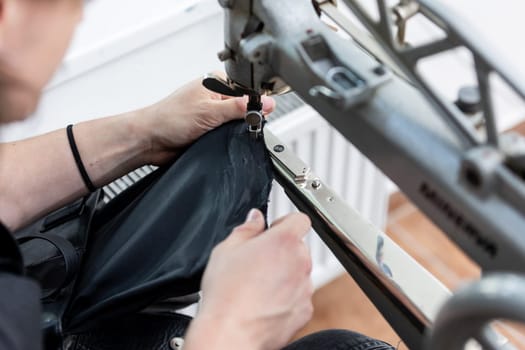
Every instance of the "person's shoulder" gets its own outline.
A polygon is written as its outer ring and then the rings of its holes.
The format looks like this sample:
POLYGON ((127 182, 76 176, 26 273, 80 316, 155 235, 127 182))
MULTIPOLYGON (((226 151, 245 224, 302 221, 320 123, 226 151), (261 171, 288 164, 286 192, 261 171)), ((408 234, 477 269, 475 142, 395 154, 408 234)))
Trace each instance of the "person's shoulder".
POLYGON ((40 299, 41 291, 38 284, 30 278, 10 273, 0 273, 0 310, 3 310, 0 314, 0 350, 19 350, 28 349, 37 350, 41 349, 42 343, 41 316, 41 306, 40 299))
POLYGON ((23 263, 21 254, 15 239, 14 237, 4 225, 0 221, 0 271, 5 272, 17 274, 23 274, 23 263))

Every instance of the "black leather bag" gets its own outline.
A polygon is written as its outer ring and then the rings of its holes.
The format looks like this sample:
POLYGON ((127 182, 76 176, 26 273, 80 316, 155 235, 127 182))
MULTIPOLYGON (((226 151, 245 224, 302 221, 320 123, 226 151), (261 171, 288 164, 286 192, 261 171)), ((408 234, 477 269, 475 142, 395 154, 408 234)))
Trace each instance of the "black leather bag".
POLYGON ((263 140, 251 140, 243 120, 226 124, 206 134, 185 151, 173 164, 161 170, 157 178, 143 191, 128 202, 123 210, 114 214, 90 236, 87 253, 64 319, 65 330, 76 332, 87 330, 102 320, 119 318, 142 310, 153 304, 169 298, 185 296, 199 291, 201 278, 213 248, 228 236, 235 227, 243 222, 251 208, 259 208, 265 213, 273 176, 270 158, 263 140))
POLYGON ((24 262, 25 270, 27 276, 39 282, 42 292, 41 297, 43 314, 41 323, 44 349, 61 349, 63 337, 61 320, 72 293, 74 284, 79 272, 83 256, 85 252, 93 218, 103 193, 99 190, 86 196, 75 202, 56 211, 15 233, 24 262))
POLYGON ((42 289, 42 300, 45 304, 54 302, 60 299, 70 290, 79 270, 82 258, 85 251, 91 224, 97 204, 101 197, 103 191, 99 190, 77 201, 50 214, 44 218, 15 233, 16 238, 19 244, 24 261, 26 274, 39 282, 42 289))
MULTIPOLYGON (((66 234, 79 229, 87 240, 79 240, 86 251, 81 257, 80 268, 73 278, 74 283, 66 282, 70 287, 62 300, 56 298, 56 287, 63 278, 54 278, 57 272, 44 273, 46 269, 40 268, 38 276, 46 283, 57 280, 45 288, 53 292, 49 304, 54 306, 61 321, 60 334, 65 336, 65 345, 74 349, 108 349, 104 346, 114 337, 113 348, 134 348, 132 344, 143 344, 140 328, 149 323, 157 325, 153 339, 167 339, 177 334, 174 330, 186 327, 177 314, 152 315, 144 312, 168 299, 192 295, 200 290, 200 281, 212 249, 232 231, 234 227, 242 223, 251 208, 259 208, 265 213, 273 176, 270 159, 263 141, 250 139, 244 121, 230 122, 206 134, 189 148, 171 165, 156 171, 121 194, 100 210, 96 210, 100 197, 88 197, 83 205, 91 210, 72 210, 75 219, 54 227, 47 235, 59 235, 70 241, 77 239, 66 234), (128 321, 127 336, 119 340, 120 326, 128 321)), ((47 262, 60 260, 60 248, 41 238, 29 238, 35 234, 25 232, 24 238, 30 240, 22 245, 40 245, 23 250, 37 253, 44 244, 48 244, 47 262)), ((157 346, 143 346, 150 349, 165 349, 167 342, 163 341, 157 346)))

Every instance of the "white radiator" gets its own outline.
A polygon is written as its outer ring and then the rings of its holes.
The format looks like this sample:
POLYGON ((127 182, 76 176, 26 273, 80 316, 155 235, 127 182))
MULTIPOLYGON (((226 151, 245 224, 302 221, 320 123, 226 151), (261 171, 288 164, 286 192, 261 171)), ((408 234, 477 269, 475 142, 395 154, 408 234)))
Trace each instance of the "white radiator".
MULTIPOLYGON (((294 95, 290 94, 278 97, 277 109, 270 119, 267 127, 286 144, 293 149, 294 153, 305 162, 310 165, 313 171, 353 207, 379 228, 384 228, 386 221, 388 198, 387 179, 378 169, 336 130, 329 125, 315 110, 305 104, 294 95)), ((312 231, 308 235, 306 239, 312 255, 313 263, 312 279, 316 289, 324 285, 343 273, 344 269, 316 233, 312 231)), ((287 197, 280 185, 275 182, 270 198, 269 209, 269 220, 271 221, 296 209, 287 197)))

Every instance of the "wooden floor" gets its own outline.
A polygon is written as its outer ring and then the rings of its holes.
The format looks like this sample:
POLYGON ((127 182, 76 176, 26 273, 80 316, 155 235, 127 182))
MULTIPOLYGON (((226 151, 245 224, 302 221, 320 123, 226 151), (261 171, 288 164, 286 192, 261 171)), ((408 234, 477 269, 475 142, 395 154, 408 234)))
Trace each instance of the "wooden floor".
MULTIPOLYGON (((474 263, 455 247, 453 243, 401 194, 397 194, 391 197, 387 230, 387 234, 416 259, 420 263, 433 273, 447 286, 453 290, 465 283, 480 276, 480 269, 474 263)), ((320 330, 337 328, 354 330, 386 341, 400 349, 407 349, 400 339, 365 296, 351 278, 345 275, 317 291, 314 297, 314 317, 295 338, 320 330)), ((506 327, 506 334, 518 349, 525 349, 525 328, 516 327, 510 328, 506 327)), ((515 130, 525 134, 525 123, 515 130)))
MULTIPOLYGON (((480 274, 480 268, 455 247, 453 243, 421 213, 416 208, 400 195, 395 195, 391 203, 391 208, 386 233, 452 290, 471 280, 479 278, 480 274)), ((399 349, 407 349, 398 336, 362 292, 350 276, 344 275, 316 292, 314 296, 314 318, 297 334, 296 338, 321 330, 338 328, 352 330, 387 341, 399 349)), ((507 328, 506 334, 518 349, 525 349, 525 329, 519 327, 507 328)))
MULTIPOLYGON (((402 195, 394 195, 391 201, 389 217, 387 227, 387 234, 418 261, 428 268, 448 286, 454 289, 464 281, 479 277, 479 268, 454 247, 452 243, 428 220, 411 204, 402 195)), ((315 310, 313 319, 297 336, 301 336, 321 329, 336 328, 351 329, 386 341, 402 349, 406 349, 399 338, 351 278, 346 275, 337 279, 317 292, 314 297, 315 310)))

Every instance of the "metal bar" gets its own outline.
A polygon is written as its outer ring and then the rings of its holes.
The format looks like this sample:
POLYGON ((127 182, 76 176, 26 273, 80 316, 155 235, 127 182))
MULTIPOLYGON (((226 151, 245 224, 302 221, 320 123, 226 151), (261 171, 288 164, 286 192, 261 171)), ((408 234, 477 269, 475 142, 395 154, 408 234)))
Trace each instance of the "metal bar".
MULTIPOLYGON (((464 168, 466 158, 480 142, 470 129, 463 126, 451 104, 438 96, 404 60, 387 29, 381 31, 362 10, 360 15, 374 34, 379 31, 386 50, 415 82, 416 87, 392 75, 352 42, 344 40, 318 20, 310 1, 280 0, 278 7, 270 0, 254 1, 253 13, 264 25, 264 45, 252 47, 271 54, 272 60, 256 62, 257 85, 268 84, 268 79, 277 77, 290 86, 360 150, 398 184, 405 194, 485 270, 507 270, 525 273, 525 242, 521 234, 525 223, 525 187, 497 156, 489 165, 490 182, 489 196, 484 196, 465 183, 464 168), (514 200, 509 201, 509 192, 514 200)), ((424 310, 434 290, 428 290, 422 303, 416 302, 418 295, 408 295, 409 289, 396 289, 374 262, 374 250, 378 245, 376 240, 382 237, 389 246, 392 242, 373 229, 346 207, 332 191, 296 160, 272 154, 277 176, 294 202, 311 216, 317 231, 394 328, 411 348, 421 348, 423 333, 436 310, 424 310), (412 302, 404 302, 407 295, 412 302)), ((226 22, 230 19, 226 43, 240 54, 237 60, 227 62, 226 67, 231 79, 239 83, 245 79, 249 70, 245 65, 253 56, 245 54, 251 43, 258 43, 256 36, 239 41, 236 29, 246 20, 243 16, 236 23, 230 16, 234 13, 242 15, 244 2, 235 2, 235 9, 227 9, 226 22)), ((426 287, 424 274, 405 271, 419 265, 406 261, 402 271, 426 287)), ((391 22, 385 1, 378 0, 383 23, 391 22)), ((351 7, 360 8, 354 0, 343 0, 351 7)), ((427 286, 436 286, 434 281, 427 286)))
POLYGON ((405 60, 401 52, 402 48, 394 43, 390 37, 386 37, 383 31, 378 30, 377 25, 367 17, 358 1, 354 0, 342 0, 354 13, 374 36, 381 42, 383 47, 391 57, 404 72, 407 77, 423 91, 425 95, 434 105, 437 110, 439 110, 443 119, 448 120, 454 132, 463 139, 467 146, 474 146, 480 144, 473 128, 466 123, 460 120, 461 117, 458 112, 455 112, 450 108, 446 106, 451 103, 445 101, 435 93, 433 89, 424 81, 419 73, 415 69, 414 62, 405 60))
MULTIPOLYGON (((274 55, 280 59, 271 62, 272 70, 292 87, 299 95, 322 115, 381 169, 444 231, 468 254, 485 269, 508 269, 516 271, 525 271, 525 243, 520 234, 521 228, 525 227, 523 185, 508 181, 498 174, 499 185, 494 188, 489 200, 480 198, 478 194, 462 182, 462 165, 466 152, 472 145, 464 134, 447 124, 442 117, 416 88, 395 76, 375 89, 374 98, 347 111, 335 100, 317 95, 311 95, 312 85, 320 85, 319 77, 304 60, 299 49, 302 45, 301 41, 283 28, 283 32, 276 31, 274 55), (517 199, 512 204, 501 190, 506 187, 506 192, 519 194, 517 199)), ((337 64, 361 73, 361 69, 372 69, 375 61, 355 45, 341 38, 320 22, 318 26, 308 21, 308 28, 322 36, 337 58, 337 64)), ((274 21, 285 14, 276 9, 270 14, 262 12, 258 14, 261 19, 271 15, 274 21)), ((499 164, 496 171, 511 175, 505 164, 499 164)), ((440 111, 452 107, 441 100, 440 111)), ((295 33, 301 29, 291 27, 295 33)))
POLYGON ((362 47, 368 52, 379 60, 379 61, 384 63, 394 71, 394 73, 406 79, 409 79, 406 75, 377 42, 376 40, 367 33, 361 30, 350 21, 347 17, 342 14, 332 2, 323 1, 319 5, 320 10, 325 14, 340 27, 344 31, 349 35, 362 47))
POLYGON ((495 147, 499 147, 499 134, 497 128, 495 112, 492 99, 491 87, 489 73, 484 64, 479 57, 475 57, 475 67, 478 83, 485 122, 485 126, 487 137, 487 143, 495 147))
POLYGON ((308 165, 297 166, 301 161, 269 131, 265 130, 265 141, 273 162, 277 181, 282 185, 289 197, 298 208, 310 216, 315 230, 334 253, 342 264, 358 282, 360 286, 410 347, 415 349, 420 348, 424 341, 425 331, 437 313, 437 306, 431 307, 427 301, 432 299, 438 306, 449 297, 450 293, 443 285, 383 233, 372 225, 360 214, 351 208, 335 193, 313 173, 308 173, 307 177, 298 180, 298 174, 303 174, 300 169, 309 168, 308 165), (391 276, 387 275, 377 261, 377 239, 382 239, 392 261, 391 269, 396 272, 391 276), (414 291, 413 285, 407 284, 407 280, 396 274, 401 269, 409 273, 410 277, 418 281, 417 286, 424 286, 425 291, 414 291), (290 169, 297 169, 297 173, 291 172, 290 169))
POLYGON ((433 22, 437 24, 442 23, 441 25, 451 37, 455 37, 459 41, 472 52, 475 57, 480 57, 490 71, 497 72, 501 77, 512 89, 518 95, 525 100, 525 79, 521 76, 517 75, 513 65, 500 55, 498 50, 493 47, 481 36, 480 37, 476 31, 472 31, 472 27, 465 19, 458 16, 441 2, 433 0, 417 0, 421 6, 421 10, 429 19, 433 18, 433 22))
MULTIPOLYGON (((375 100, 348 113, 322 99, 308 96, 308 76, 283 73, 287 82, 298 90, 304 98, 393 180, 412 200, 421 209, 468 254, 485 269, 504 269, 525 272, 525 243, 521 234, 525 221, 523 206, 516 203, 525 203, 525 197, 510 204, 500 188, 495 188, 489 200, 483 199, 461 182, 461 167, 465 149, 463 144, 458 142, 431 108, 413 88, 400 80, 386 84, 375 94, 375 100), (400 95, 408 103, 399 103, 400 95)), ((506 186, 514 188, 514 193, 519 194, 523 192, 523 184, 506 182, 500 175, 501 181, 505 181, 506 186)), ((506 174, 511 172, 502 163, 497 170, 506 174)))
POLYGON ((437 54, 441 52, 453 49, 459 46, 460 43, 449 38, 444 38, 439 40, 419 46, 408 48, 410 49, 404 49, 401 53, 407 62, 411 63, 411 66, 415 66, 418 60, 430 56, 437 54))
MULTIPOLYGON (((308 103, 389 176, 418 207, 424 212, 485 270, 503 269, 521 272, 525 272, 525 242, 521 233, 525 223, 523 212, 525 197, 521 196, 512 204, 501 191, 505 187, 515 189, 515 194, 520 194, 524 184, 509 183, 503 176, 498 176, 498 182, 506 184, 493 187, 490 198, 482 198, 462 181, 462 165, 466 152, 474 143, 467 129, 454 128, 442 118, 444 109, 449 119, 453 114, 449 111, 450 105, 439 99, 432 104, 413 86, 395 76, 374 89, 373 97, 350 109, 342 108, 338 101, 322 95, 311 94, 312 87, 324 84, 323 80, 301 53, 304 38, 310 33, 322 38, 336 65, 363 75, 378 66, 374 60, 351 42, 341 38, 322 23, 308 17, 293 22, 288 19, 286 9, 296 9, 301 3, 290 0, 281 0, 279 8, 268 6, 260 6, 257 15, 264 22, 282 24, 273 31, 275 45, 271 49, 276 60, 269 62, 272 73, 285 81, 308 103), (435 107, 436 102, 440 104, 437 113, 435 107)), ((498 164, 496 172, 511 174, 504 164, 498 164)))
POLYGON ((521 275, 506 273, 495 273, 470 284, 455 293, 443 307, 436 320, 430 336, 430 350, 437 350, 446 349, 455 350, 464 349, 465 341, 470 338, 477 338, 485 349, 515 349, 507 340, 488 325, 495 319, 504 319, 510 321, 521 322, 525 321, 525 278, 521 275))
POLYGON ((390 46, 394 47, 397 44, 394 38, 393 29, 393 23, 390 10, 386 1, 387 0, 377 0, 377 4, 379 11, 380 15, 380 19, 379 28, 382 33, 384 38, 386 39, 390 46))
MULTIPOLYGON (((516 76, 513 65, 505 62, 503 57, 485 41, 472 32, 470 26, 441 3, 431 0, 417 0, 420 6, 420 12, 436 25, 446 32, 449 38, 433 47, 423 47, 410 50, 421 50, 423 54, 428 49, 434 54, 448 50, 454 46, 449 47, 446 41, 451 40, 452 44, 461 45, 471 51, 474 56, 484 63, 483 67, 477 65, 476 70, 482 68, 488 71, 496 71, 515 93, 525 100, 525 80, 516 76)), ((375 23, 365 16, 363 10, 356 0, 343 0, 355 13, 358 17, 372 33, 376 37, 381 40, 384 47, 409 78, 424 88, 425 93, 441 111, 442 115, 456 125, 470 141, 473 146, 479 144, 474 133, 468 127, 464 129, 466 123, 457 123, 457 115, 449 108, 443 108, 444 104, 441 97, 425 85, 422 78, 414 69, 420 52, 414 51, 416 54, 405 56, 400 48, 393 44, 390 36, 386 36, 384 30, 380 30, 375 23)), ((497 145, 497 140, 492 129, 488 133, 492 144, 497 145)), ((487 125, 495 125, 494 120, 486 120, 487 125)), ((493 118, 492 113, 487 113, 488 119, 493 118)))

